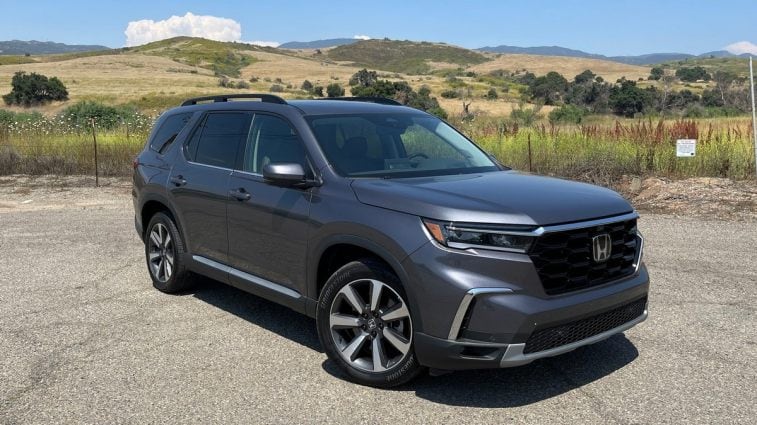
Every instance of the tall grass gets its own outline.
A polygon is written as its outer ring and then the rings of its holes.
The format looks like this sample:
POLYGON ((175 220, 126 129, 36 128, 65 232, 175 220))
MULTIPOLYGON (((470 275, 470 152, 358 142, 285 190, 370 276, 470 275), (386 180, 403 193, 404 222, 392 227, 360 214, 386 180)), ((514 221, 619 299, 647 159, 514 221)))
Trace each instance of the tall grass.
MULTIPOLYGON (((606 184, 610 184, 623 175, 650 175, 676 178, 693 177, 723 177, 742 179, 754 177, 754 151, 750 121, 744 118, 731 118, 684 120, 615 120, 608 118, 593 118, 583 125, 560 125, 538 124, 526 129, 503 119, 477 117, 472 121, 452 122, 460 129, 503 163, 520 170, 531 170, 536 173, 554 175, 606 184), (680 138, 698 138, 696 157, 691 158, 676 158, 675 141, 680 138), (531 151, 529 162, 529 139, 531 151)), ((0 120, 0 174, 20 173, 39 174, 94 174, 94 152, 91 126, 74 123, 63 116, 48 118, 32 114, 17 114, 13 122, 0 120)), ((155 118, 142 116, 136 121, 107 130, 97 127, 99 171, 103 175, 129 175, 133 156, 142 148, 155 118)))
POLYGON ((461 129, 502 162, 519 170, 531 170, 536 173, 562 176, 603 183, 608 183, 625 174, 666 176, 675 178, 696 177, 726 177, 734 179, 743 179, 755 176, 754 149, 750 123, 743 119, 717 119, 713 120, 627 121, 586 125, 560 126, 542 124, 529 128, 520 128, 516 125, 494 120, 483 120, 471 123, 458 123, 461 129), (698 139, 696 157, 676 158, 676 139, 691 138, 698 139), (529 161, 529 139, 531 152, 529 161))
MULTIPOLYGON (((35 116, 26 116, 19 114, 14 121, 6 122, 0 121, 0 174, 94 174, 95 166, 95 149, 91 126, 78 124, 74 121, 61 116, 50 118, 35 116)), ((106 130, 95 125, 97 144, 98 172, 102 175, 126 175, 130 172, 132 159, 144 144, 153 122, 152 118, 141 116, 136 120, 106 130)))

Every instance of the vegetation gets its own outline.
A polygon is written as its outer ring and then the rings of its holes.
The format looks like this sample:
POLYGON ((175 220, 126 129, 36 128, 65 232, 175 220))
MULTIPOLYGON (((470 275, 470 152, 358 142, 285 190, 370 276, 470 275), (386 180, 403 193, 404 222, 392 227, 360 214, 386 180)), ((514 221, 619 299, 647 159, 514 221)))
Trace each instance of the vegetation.
POLYGON ((265 49, 259 47, 243 43, 221 42, 199 38, 185 37, 177 37, 159 41, 129 49, 129 53, 139 53, 167 57, 175 61, 189 65, 209 69, 219 76, 239 77, 242 68, 251 64, 256 60, 249 52, 265 49))
POLYGON ((405 105, 420 109, 443 118, 447 118, 447 113, 441 107, 436 98, 431 97, 431 91, 427 86, 423 86, 416 92, 406 81, 399 81, 393 82, 386 80, 380 80, 375 72, 368 71, 364 69, 355 73, 349 81, 354 84, 350 91, 353 96, 370 97, 381 97, 395 100, 405 105))
POLYGON ((708 81, 710 80, 710 75, 703 67, 699 66, 693 67, 683 67, 676 70, 675 75, 676 77, 685 82, 708 81))
POLYGON ((339 46, 327 51, 328 56, 333 60, 351 62, 357 65, 377 69, 408 74, 427 74, 431 69, 429 62, 451 63, 461 65, 469 65, 482 63, 488 60, 485 56, 475 51, 439 43, 384 40, 366 40, 346 45, 339 46))
POLYGON ((35 73, 16 72, 13 77, 11 82, 12 88, 11 92, 3 97, 4 102, 8 105, 16 105, 28 107, 47 103, 53 101, 63 101, 68 99, 68 92, 65 86, 58 78, 54 77, 49 78, 43 75, 35 73))
POLYGON ((327 96, 331 98, 344 96, 345 92, 344 88, 343 88, 337 83, 330 83, 326 88, 326 92, 327 96))

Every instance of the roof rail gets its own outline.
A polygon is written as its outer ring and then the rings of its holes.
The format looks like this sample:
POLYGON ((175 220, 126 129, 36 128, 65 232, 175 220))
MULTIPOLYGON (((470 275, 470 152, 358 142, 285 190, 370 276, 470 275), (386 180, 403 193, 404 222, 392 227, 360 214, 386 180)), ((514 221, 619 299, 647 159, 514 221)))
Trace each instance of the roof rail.
POLYGON ((231 99, 260 99, 261 102, 281 104, 288 104, 283 98, 269 94, 251 94, 237 94, 219 95, 200 97, 188 99, 183 102, 180 106, 186 106, 195 105, 201 102, 211 101, 214 102, 227 102, 231 99))
POLYGON ((403 104, 392 99, 381 97, 357 96, 352 97, 333 97, 323 98, 320 100, 336 100, 349 101, 366 102, 387 105, 399 106, 403 106, 403 104))

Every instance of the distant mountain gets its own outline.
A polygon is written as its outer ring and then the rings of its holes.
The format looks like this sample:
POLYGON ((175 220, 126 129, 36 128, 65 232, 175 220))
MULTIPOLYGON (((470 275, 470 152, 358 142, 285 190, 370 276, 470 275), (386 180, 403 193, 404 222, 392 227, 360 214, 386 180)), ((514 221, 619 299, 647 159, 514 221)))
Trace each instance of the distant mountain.
POLYGON ((549 56, 564 56, 608 60, 633 65, 652 65, 666 62, 677 61, 693 58, 724 57, 733 57, 734 55, 726 51, 716 51, 704 53, 700 55, 696 55, 681 53, 656 53, 632 56, 608 56, 556 46, 519 47, 504 45, 498 46, 487 46, 475 50, 495 53, 518 54, 525 54, 549 56))
POLYGON ((29 41, 13 40, 8 41, 0 41, 0 55, 23 55, 27 54, 34 55, 54 54, 89 51, 104 50, 109 50, 109 47, 98 45, 69 45, 61 43, 36 41, 34 40, 29 41))
POLYGON ((352 44, 361 40, 358 39, 349 38, 337 38, 333 39, 327 39, 303 42, 295 41, 284 43, 277 47, 279 48, 292 49, 316 49, 333 47, 352 44))

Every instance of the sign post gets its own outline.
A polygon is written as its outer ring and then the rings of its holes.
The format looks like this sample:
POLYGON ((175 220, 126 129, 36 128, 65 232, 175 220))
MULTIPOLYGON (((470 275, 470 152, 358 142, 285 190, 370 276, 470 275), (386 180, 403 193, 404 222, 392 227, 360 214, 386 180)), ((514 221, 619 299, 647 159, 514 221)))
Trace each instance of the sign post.
POLYGON ((757 178, 757 113, 755 110, 755 97, 754 78, 753 71, 752 58, 750 55, 750 62, 749 60, 750 70, 751 98, 752 104, 753 133, 755 149, 755 172, 757 178))

